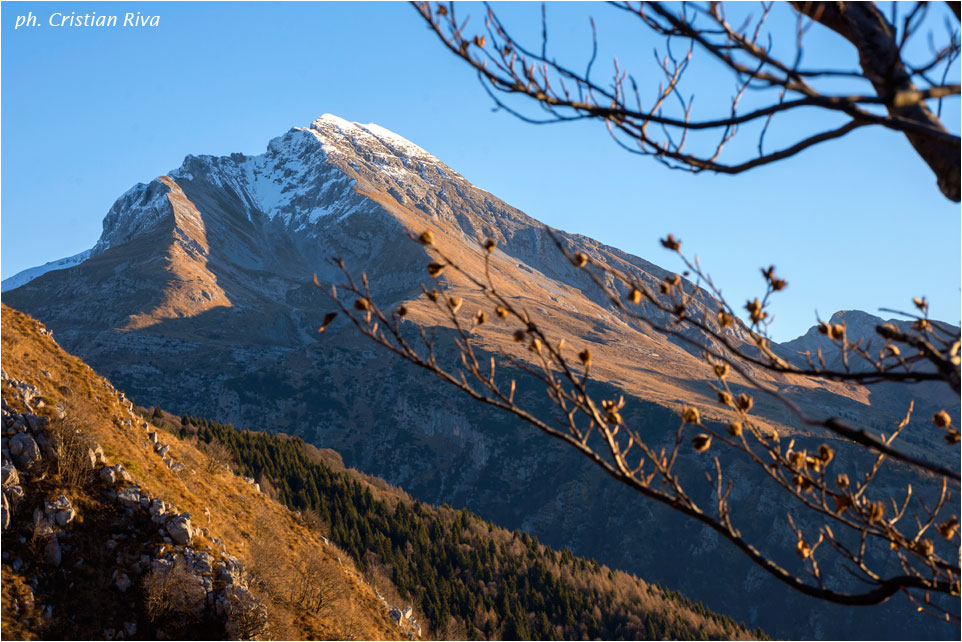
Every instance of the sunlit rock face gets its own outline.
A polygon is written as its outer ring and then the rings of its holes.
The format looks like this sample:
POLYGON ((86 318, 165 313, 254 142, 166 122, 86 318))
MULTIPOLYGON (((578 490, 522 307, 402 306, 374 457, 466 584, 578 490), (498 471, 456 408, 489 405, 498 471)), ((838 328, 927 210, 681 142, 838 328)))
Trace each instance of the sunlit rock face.
MULTIPOLYGON (((625 419, 659 445, 672 443, 682 403, 697 403, 710 421, 725 418, 708 386, 712 373, 695 350, 618 311, 584 273, 565 259, 545 226, 478 187, 420 147, 376 125, 361 125, 327 115, 272 140, 263 155, 188 156, 180 167, 122 195, 106 215, 100 241, 81 255, 28 270, 4 282, 4 302, 44 321, 65 348, 77 353, 141 404, 301 436, 316 445, 340 450, 347 464, 382 477, 426 501, 466 507, 505 527, 524 529, 550 544, 632 571, 782 638, 943 638, 957 633, 928 618, 919 618, 901 596, 882 606, 855 609, 830 606, 796 594, 756 567, 724 539, 671 511, 619 486, 588 461, 508 415, 473 402, 427 373, 376 347, 340 318, 321 336, 316 329, 334 304, 324 293, 342 278, 332 259, 339 256, 356 276, 366 272, 374 300, 387 311, 405 303, 411 320, 437 327, 439 360, 456 366, 451 331, 421 296, 421 283, 434 287, 425 270, 429 252, 408 237, 431 229, 437 246, 473 274, 483 274, 482 239, 496 240, 490 270, 497 288, 573 351, 589 346, 594 356, 594 392, 600 398, 626 397, 625 419)), ((734 523, 749 539, 791 569, 802 572, 784 516, 792 501, 754 466, 737 458, 724 462, 733 487, 734 523)), ((909 403, 902 388, 880 394, 864 387, 775 378, 756 372, 769 385, 778 387, 809 412, 859 418, 875 429, 894 425, 909 403)), ((653 264, 582 236, 555 232, 562 245, 610 263, 653 286, 671 274, 653 264)), ((905 438, 917 452, 945 457, 924 419, 940 406, 958 413, 958 400, 937 387, 918 387, 916 417, 905 438)), ((758 395, 754 411, 780 431, 814 447, 829 438, 808 431, 780 404, 758 395)), ((517 399, 536 415, 552 420, 556 414, 541 384, 506 365, 500 368, 505 384, 517 377, 517 399)), ((476 334, 479 353, 532 358, 510 339, 514 327, 490 322, 476 334)), ((683 449, 680 464, 698 499, 710 504, 703 473, 714 468, 710 457, 683 449)), ((443 282, 465 301, 462 315, 491 307, 464 279, 448 270, 443 282)), ((808 335, 777 349, 788 357, 816 346, 808 335)), ((885 479, 879 491, 902 493, 907 477, 900 470, 885 479)), ((693 315, 713 313, 716 305, 701 291, 693 315)), ((657 324, 668 321, 654 309, 641 306, 657 324)), ((798 518, 811 529, 823 523, 804 515, 798 518)), ((854 328, 870 323, 847 312, 854 328)), ((730 339, 738 345, 746 338, 737 328, 730 339)), ((832 442, 841 455, 847 445, 832 442)))

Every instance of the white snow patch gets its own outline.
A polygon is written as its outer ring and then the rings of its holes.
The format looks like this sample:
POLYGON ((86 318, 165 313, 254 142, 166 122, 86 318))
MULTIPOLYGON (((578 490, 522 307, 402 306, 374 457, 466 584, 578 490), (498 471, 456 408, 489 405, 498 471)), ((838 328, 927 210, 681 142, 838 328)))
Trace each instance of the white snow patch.
POLYGON ((0 291, 5 292, 19 287, 49 272, 69 268, 81 264, 91 255, 92 249, 88 249, 75 255, 23 270, 8 278, 0 281, 0 291))

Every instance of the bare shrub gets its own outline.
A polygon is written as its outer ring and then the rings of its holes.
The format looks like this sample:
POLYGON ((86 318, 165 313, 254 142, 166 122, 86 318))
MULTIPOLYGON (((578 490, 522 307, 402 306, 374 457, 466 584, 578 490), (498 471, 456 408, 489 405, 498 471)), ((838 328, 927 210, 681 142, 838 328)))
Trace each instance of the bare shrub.
POLYGON ((153 624, 161 626, 170 622, 176 622, 185 625, 191 620, 197 620, 202 614, 205 603, 206 591, 199 581, 188 569, 186 563, 182 558, 178 558, 172 565, 153 569, 142 580, 142 597, 145 615, 153 624))
POLYGON ((52 464, 53 470, 66 488, 80 488, 87 482, 93 464, 92 455, 97 447, 96 442, 83 431, 71 423, 52 422, 47 428, 44 436, 49 442, 52 452, 52 464))
POLYGON ((226 611, 225 631, 231 639, 244 640, 267 639, 270 632, 268 612, 266 607, 247 590, 236 586, 232 586, 225 590, 224 595, 226 602, 226 611))
POLYGON ((302 553, 290 578, 288 589, 289 602, 293 606, 315 614, 325 614, 330 612, 335 604, 345 595, 345 587, 339 570, 336 566, 313 555, 302 553))
MULTIPOLYGON (((301 513, 301 522, 308 528, 314 532, 326 538, 330 536, 330 525, 322 519, 318 512, 312 509, 304 509, 301 513)), ((262 484, 262 489, 265 487, 262 484)))
POLYGON ((208 443, 202 443, 201 451, 205 454, 206 458, 204 469, 208 474, 215 474, 222 470, 230 470, 234 463, 232 454, 228 448, 222 443, 216 440, 208 443))

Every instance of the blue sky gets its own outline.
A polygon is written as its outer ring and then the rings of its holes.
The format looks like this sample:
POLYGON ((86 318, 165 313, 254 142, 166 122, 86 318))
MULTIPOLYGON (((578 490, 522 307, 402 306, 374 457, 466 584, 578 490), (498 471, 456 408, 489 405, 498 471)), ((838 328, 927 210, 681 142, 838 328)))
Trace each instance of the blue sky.
MULTIPOLYGON (((935 316, 958 323, 960 306, 960 208, 941 197, 932 175, 901 135, 867 128, 786 161, 734 177, 674 172, 617 148, 598 122, 533 127, 495 110, 471 70, 445 50, 406 3, 2 3, 2 250, 0 266, 4 279, 22 269, 82 251, 96 243, 104 214, 123 191, 179 166, 185 154, 261 153, 270 139, 327 112, 362 123, 375 122, 423 146, 474 183, 550 225, 597 238, 671 269, 680 267, 657 243, 668 231, 681 238, 735 303, 761 292, 759 267, 773 262, 791 285, 775 302, 775 338, 788 340, 837 309, 909 308, 912 296, 927 295, 935 316), (15 18, 31 11, 44 21, 52 12, 161 15, 159 28, 14 28, 15 18)), ((648 40, 617 15, 604 20, 605 6, 574 4, 549 7, 557 45, 575 59, 587 51, 587 15, 598 15, 604 57, 616 52, 623 64, 647 64, 658 41, 648 40)), ((708 110, 728 98, 732 81, 714 67, 692 66, 699 108, 708 110)), ((851 48, 816 26, 810 34, 810 60, 854 60, 851 48)), ((537 29, 538 6, 500 6, 523 36, 537 29)), ((812 114, 771 135, 773 144, 816 121, 812 114)), ((946 107, 945 122, 958 133, 959 111, 957 102, 946 107)))

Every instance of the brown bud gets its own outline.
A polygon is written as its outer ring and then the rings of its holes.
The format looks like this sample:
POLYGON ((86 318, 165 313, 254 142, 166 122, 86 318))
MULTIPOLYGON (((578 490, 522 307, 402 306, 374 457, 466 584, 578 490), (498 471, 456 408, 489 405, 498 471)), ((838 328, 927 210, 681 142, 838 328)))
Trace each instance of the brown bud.
POLYGON ((407 315, 408 311, 407 307, 403 305, 402 305, 397 308, 396 313, 398 317, 403 317, 407 315))
POLYGON ((333 320, 337 317, 338 313, 336 312, 331 312, 326 314, 322 321, 322 323, 318 330, 318 333, 322 333, 326 331, 327 328, 333 320))
POLYGON ((919 310, 924 312, 928 308, 928 303, 924 297, 913 297, 913 303, 919 310))
POLYGON ((913 549, 920 554, 927 557, 931 556, 934 552, 934 543, 929 538, 924 538, 913 545, 913 549))
POLYGON ((773 278, 771 281, 771 286, 773 291, 781 291, 787 287, 787 281, 779 278, 773 278))
POLYGON ((642 293, 638 288, 632 287, 628 295, 628 299, 632 304, 637 305, 641 303, 642 297, 642 293))
POLYGON ((716 364, 713 367, 715 374, 718 378, 723 379, 728 375, 729 371, 729 365, 726 363, 722 363, 716 364))
POLYGON ((732 325, 734 321, 733 317, 730 313, 724 312, 719 312, 717 316, 720 327, 724 329, 732 325))
POLYGON ((504 319, 508 317, 508 310, 504 307, 500 305, 496 307, 495 313, 500 319, 504 319))
POLYGON ((576 267, 583 268, 587 264, 588 260, 587 256, 583 252, 578 252, 573 256, 572 262, 576 267))
POLYGON ((945 438, 947 444, 952 445, 956 444, 960 442, 960 432, 953 428, 949 428, 946 433, 945 438))
POLYGON ((681 278, 679 274, 675 274, 671 276, 665 277, 664 281, 670 286, 676 286, 680 284, 681 278))
POLYGON ((524 341, 526 337, 525 331, 521 330, 516 330, 513 335, 514 340, 519 343, 524 341))
POLYGON ((590 367, 592 359, 592 355, 589 349, 587 348, 579 352, 578 356, 580 360, 586 367, 590 367))
POLYGON ((483 325, 487 321, 487 317, 484 311, 479 310, 475 316, 475 323, 478 325, 483 325))
POLYGON ((442 274, 446 267, 445 265, 435 262, 431 262, 427 267, 428 272, 431 277, 436 278, 442 274))
POLYGON ((477 47, 482 48, 484 47, 486 40, 484 35, 476 35, 473 40, 473 42, 477 47))
POLYGON ((371 306, 370 301, 366 298, 361 298, 355 299, 354 306, 358 311, 365 311, 369 310, 371 306))
POLYGON ((756 299, 746 302, 745 309, 749 312, 752 323, 758 323, 768 317, 768 313, 763 311, 763 306, 757 297, 756 299))
POLYGON ((819 446, 819 458, 822 463, 826 465, 831 462, 834 456, 834 450, 830 447, 824 444, 819 446))
POLYGON ((711 442, 711 436, 707 434, 701 433, 692 438, 692 444, 696 452, 704 452, 710 448, 711 442))
POLYGON ((448 300, 448 305, 452 312, 455 313, 459 310, 462 305, 463 301, 460 297, 450 297, 448 300))
POLYGON ((753 399, 751 396, 744 393, 739 393, 737 400, 737 405, 738 409, 744 412, 750 411, 753 406, 753 399))
POLYGON ((947 540, 950 540, 954 538, 958 531, 959 523, 957 516, 953 515, 953 517, 946 521, 936 526, 937 529, 941 536, 947 540))
POLYGON ((803 452, 796 452, 790 451, 787 454, 790 463, 793 467, 797 469, 801 469, 805 465, 806 461, 806 454, 803 452))
POLYGON ((433 234, 428 230, 426 230, 419 235, 418 240, 421 244, 427 246, 432 245, 434 241, 433 234))
POLYGON ((660 243, 664 248, 675 251, 678 251, 680 248, 681 241, 674 238, 672 234, 668 234, 665 239, 661 239, 660 243))
POLYGON ((845 329, 844 324, 829 324, 823 322, 819 324, 818 331, 822 334, 828 336, 829 339, 836 340, 840 340, 844 337, 845 329))
POLYGON ((733 400, 732 395, 725 391, 719 391, 717 394, 718 401, 723 405, 730 407, 733 407, 733 400))
POLYGON ((742 423, 737 421, 733 421, 728 424, 728 433, 735 437, 739 437, 742 435, 743 429, 742 423))
POLYGON ((933 423, 939 428, 948 428, 951 424, 951 416, 944 410, 940 410, 933 415, 933 423))
POLYGON ((497 243, 493 239, 489 238, 484 241, 483 246, 486 251, 490 253, 496 248, 497 243))
POLYGON ((799 539, 796 548, 796 552, 801 559, 804 560, 810 557, 811 553, 811 550, 808 544, 801 539, 799 539))
POLYGON ((529 350, 533 352, 540 353, 542 347, 542 343, 539 338, 535 337, 533 338, 529 346, 529 350))
POLYGON ((606 414, 606 421, 613 424, 618 425, 623 424, 623 419, 618 411, 624 406, 624 400, 622 396, 620 402, 616 402, 613 400, 602 400, 602 406, 606 414))
POLYGON ((439 300, 439 294, 436 290, 433 290, 426 292, 426 295, 431 301, 436 302, 439 300))
POLYGON ((893 324, 887 323, 876 327, 876 332, 884 338, 891 340, 896 340, 902 336, 902 334, 898 328, 893 324))
POLYGON ((797 474, 792 477, 793 484, 799 492, 805 492, 812 488, 813 486, 812 482, 806 477, 800 474, 797 474))
POLYGON ((868 517, 869 524, 873 524, 883 519, 885 508, 884 502, 880 500, 880 501, 871 503, 869 507, 869 519, 868 517))
POLYGON ((835 506, 835 513, 840 514, 852 506, 852 502, 851 498, 847 495, 838 495, 834 496, 835 506))
POLYGON ((838 487, 844 490, 849 487, 849 479, 847 475, 843 473, 837 476, 836 483, 838 487))
POLYGON ((700 422, 700 418, 699 411, 694 407, 686 407, 683 411, 682 416, 683 420, 687 423, 693 424, 697 424, 700 422))

